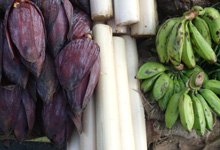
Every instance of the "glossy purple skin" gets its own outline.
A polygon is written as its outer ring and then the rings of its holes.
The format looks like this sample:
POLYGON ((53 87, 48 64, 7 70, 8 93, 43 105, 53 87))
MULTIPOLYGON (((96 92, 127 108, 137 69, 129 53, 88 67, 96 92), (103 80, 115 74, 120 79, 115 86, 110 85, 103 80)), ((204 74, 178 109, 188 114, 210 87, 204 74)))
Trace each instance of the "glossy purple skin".
POLYGON ((99 55, 99 46, 92 40, 88 38, 83 38, 85 39, 77 39, 72 41, 64 47, 56 58, 55 62, 57 75, 61 85, 64 89, 69 90, 73 90, 81 81, 84 77, 90 73, 91 69, 99 55))
POLYGON ((45 57, 46 37, 46 32, 44 24, 44 20, 40 10, 39 9, 34 3, 30 1, 25 1, 19 0, 14 3, 14 4, 10 6, 6 13, 5 17, 6 31, 6 36, 9 44, 9 48, 12 56, 18 52, 20 56, 22 61, 25 65, 35 76, 39 76, 39 74, 40 74, 45 57))
POLYGON ((70 29, 69 36, 68 34, 68 39, 71 40, 78 38, 86 37, 89 34, 91 34, 91 25, 92 23, 90 18, 87 14, 80 10, 76 9, 75 8, 72 20, 72 25, 70 29))
POLYGON ((37 77, 37 83, 36 85, 37 91, 41 99, 46 103, 50 102, 52 99, 55 92, 57 91, 59 83, 58 80, 56 73, 55 66, 52 58, 48 55, 47 55, 45 60, 43 68, 39 77, 38 79, 37 77))
POLYGON ((29 74, 28 70, 26 68, 21 61, 17 57, 17 56, 12 57, 12 56, 9 49, 8 43, 6 39, 4 39, 3 52, 3 71, 5 75, 11 82, 19 85, 24 88, 25 88, 28 80, 29 74))
POLYGON ((1 85, 0 90, 0 127, 2 131, 6 134, 10 134, 10 132, 14 129, 17 119, 21 104, 21 90, 18 86, 12 85, 10 86, 6 86, 2 87, 1 85))

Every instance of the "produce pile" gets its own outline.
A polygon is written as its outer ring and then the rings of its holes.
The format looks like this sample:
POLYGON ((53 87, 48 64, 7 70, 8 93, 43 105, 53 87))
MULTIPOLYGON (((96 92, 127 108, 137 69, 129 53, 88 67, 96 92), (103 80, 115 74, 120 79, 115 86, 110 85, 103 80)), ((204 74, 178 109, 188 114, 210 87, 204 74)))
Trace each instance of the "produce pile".
POLYGON ((160 62, 148 61, 141 66, 136 76, 137 79, 141 80, 141 90, 148 95, 150 100, 157 102, 161 110, 164 111, 165 117, 165 123, 167 128, 172 128, 178 119, 178 117, 182 125, 187 130, 191 132, 194 128, 199 135, 204 135, 206 130, 212 130, 214 125, 216 115, 220 116, 220 100, 218 96, 220 95, 220 82, 216 76, 217 72, 207 72, 207 67, 203 66, 209 66, 208 70, 219 67, 219 48, 218 44, 220 44, 220 14, 215 8, 209 7, 203 8, 199 6, 194 6, 192 9, 184 13, 182 17, 177 17, 169 19, 162 24, 157 32, 156 41, 156 49, 160 62))
POLYGON ((93 93, 95 87, 98 81, 100 69, 99 46, 91 39, 91 21, 89 15, 89 5, 86 1, 82 4, 76 1, 62 0, 34 0, 33 2, 29 0, 12 0, 10 1, 0 1, 1 7, 5 14, 0 23, 1 30, 0 43, 0 75, 1 79, 0 90, 0 130, 5 136, 14 135, 20 141, 27 139, 31 133, 35 123, 35 119, 42 120, 42 127, 45 135, 53 142, 61 145, 65 144, 71 137, 73 130, 77 130, 79 133, 82 132, 82 114, 88 103, 93 93), (35 117, 40 115, 40 119, 35 117))

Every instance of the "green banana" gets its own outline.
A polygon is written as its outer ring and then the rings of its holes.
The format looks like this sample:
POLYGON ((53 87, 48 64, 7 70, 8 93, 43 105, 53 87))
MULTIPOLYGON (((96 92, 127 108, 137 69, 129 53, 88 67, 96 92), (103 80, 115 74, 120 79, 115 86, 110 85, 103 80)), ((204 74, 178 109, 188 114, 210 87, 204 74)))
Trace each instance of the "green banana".
POLYGON ((144 80, 141 84, 141 90, 145 93, 151 90, 152 89, 154 84, 156 80, 161 74, 161 73, 158 74, 150 78, 144 80))
POLYGON ((182 87, 179 82, 177 78, 178 77, 174 77, 173 81, 174 83, 174 93, 177 93, 181 91, 182 87))
POLYGON ((185 23, 185 19, 182 20, 177 22, 174 26, 171 32, 169 38, 168 36, 167 46, 167 50, 169 59, 174 66, 177 66, 181 64, 182 53, 183 49, 185 34, 185 27, 184 29, 185 23))
POLYGON ((170 99, 168 103, 167 108, 165 112, 165 123, 167 128, 172 128, 173 124, 174 125, 178 118, 179 114, 178 106, 180 97, 182 96, 182 92, 178 92, 180 93, 175 93, 170 99))
POLYGON ((163 112, 164 111, 165 111, 167 107, 169 101, 174 92, 174 84, 173 79, 170 78, 169 83, 168 89, 164 96, 158 101, 159 106, 163 112))
POLYGON ((193 6, 191 10, 195 11, 199 14, 197 15, 203 15, 204 14, 204 10, 203 7, 195 5, 196 6, 193 6))
POLYGON ((168 35, 170 35, 170 33, 172 29, 179 19, 180 18, 173 18, 169 19, 162 24, 159 29, 156 36, 156 48, 160 61, 160 62, 165 63, 167 63, 169 60, 168 54, 167 53, 166 46, 168 35))
POLYGON ((187 93, 185 93, 180 97, 179 104, 179 110, 181 125, 182 123, 183 127, 189 131, 191 131, 193 127, 194 121, 194 113, 193 108, 192 101, 190 97, 187 93))
POLYGON ((190 39, 190 35, 188 27, 188 21, 185 26, 185 36, 183 49, 182 54, 182 60, 187 67, 190 68, 194 68, 196 64, 195 59, 195 58, 192 47, 190 39))
POLYGON ((215 53, 211 46, 211 44, 210 46, 199 32, 195 26, 193 25, 191 21, 189 23, 189 27, 191 34, 192 40, 191 40, 194 47, 193 48, 199 56, 206 60, 207 61, 209 61, 211 63, 215 63, 217 60, 215 53))
POLYGON ((162 73, 156 81, 153 87, 152 91, 152 95, 154 100, 158 100, 162 98, 164 96, 168 89, 169 85, 170 78, 169 75, 168 75, 165 73, 163 73, 163 75, 162 73))
POLYGON ((218 11, 219 10, 215 10, 217 9, 210 7, 206 7, 208 8, 204 8, 205 13, 202 16, 203 19, 205 20, 209 27, 211 35, 213 40, 216 44, 220 44, 220 15, 218 11))
POLYGON ((193 21, 194 26, 195 26, 200 33, 207 42, 210 46, 211 44, 211 37, 208 25, 207 24, 201 17, 197 16, 193 21))
POLYGON ((213 128, 214 120, 213 119, 213 115, 211 110, 204 98, 199 94, 196 94, 196 96, 200 101, 202 105, 206 122, 206 128, 210 130, 214 129, 213 128))
POLYGON ((208 89, 202 89, 199 91, 200 93, 207 102, 212 109, 216 114, 220 116, 220 100, 216 94, 210 90, 208 89))
POLYGON ((207 80, 203 85, 203 86, 205 89, 209 89, 215 93, 220 95, 220 81, 218 80, 213 80, 215 79, 211 80, 207 80))
POLYGON ((185 83, 186 87, 188 87, 189 76, 188 78, 185 74, 181 74, 181 78, 184 83, 185 83))
POLYGON ((191 98, 193 103, 194 119, 194 123, 193 127, 197 132, 198 133, 202 135, 204 135, 206 128, 206 123, 205 116, 202 104, 200 100, 193 94, 192 93, 191 98))
POLYGON ((178 77, 177 79, 179 83, 180 87, 181 90, 185 88, 186 87, 186 83, 180 78, 182 77, 178 77))
POLYGON ((145 79, 150 78, 160 73, 165 71, 166 69, 166 67, 164 65, 157 62, 147 62, 143 64, 139 69, 136 76, 137 79, 145 79))

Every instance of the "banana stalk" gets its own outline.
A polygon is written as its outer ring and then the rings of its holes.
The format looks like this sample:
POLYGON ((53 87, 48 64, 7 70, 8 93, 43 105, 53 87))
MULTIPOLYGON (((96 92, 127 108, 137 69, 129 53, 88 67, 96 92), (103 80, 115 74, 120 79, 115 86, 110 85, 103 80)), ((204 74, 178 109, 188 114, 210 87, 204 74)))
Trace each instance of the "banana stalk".
POLYGON ((139 4, 139 0, 114 0, 114 13, 115 21, 116 25, 130 25, 136 23, 140 20, 139 4))
POLYGON ((120 134, 119 111, 118 107, 117 88, 115 67, 114 54, 113 42, 112 35, 112 30, 110 26, 102 24, 97 24, 93 27, 94 39, 100 46, 101 68, 101 72, 99 82, 97 87, 96 96, 96 116, 97 120, 96 121, 97 143, 97 150, 121 150, 120 134))
POLYGON ((132 36, 141 37, 145 36, 154 35, 156 34, 156 28, 158 24, 158 18, 157 9, 157 5, 155 0, 139 0, 139 4, 140 18, 139 22, 136 23, 131 26, 131 34, 132 36))
POLYGON ((114 18, 111 18, 111 19, 107 21, 107 24, 112 27, 112 31, 114 35, 118 35, 129 34, 129 30, 127 26, 123 26, 117 25, 116 26, 114 18))
POLYGON ((92 20, 96 21, 100 21, 107 20, 113 16, 113 5, 111 0, 101 0, 103 1, 95 0, 90 0, 91 16, 92 20))
POLYGON ((122 149, 127 150, 131 150, 135 149, 133 132, 133 128, 131 110, 130 97, 129 95, 128 80, 127 66, 126 55, 125 40, 121 37, 114 36, 113 39, 114 46, 114 50, 115 64, 117 64, 116 71, 117 91, 118 102, 119 108, 120 127, 121 131, 120 133, 121 135, 121 143, 122 149))
POLYGON ((135 145, 135 149, 138 150, 145 150, 147 149, 147 145, 146 126, 145 122, 146 123, 145 119, 143 103, 142 104, 142 99, 138 91, 139 91, 139 84, 138 80, 134 78, 138 70, 138 53, 137 49, 136 40, 130 36, 123 36, 124 40, 125 38, 126 48, 128 73, 129 85, 129 89, 131 104, 132 119, 134 131, 135 145))

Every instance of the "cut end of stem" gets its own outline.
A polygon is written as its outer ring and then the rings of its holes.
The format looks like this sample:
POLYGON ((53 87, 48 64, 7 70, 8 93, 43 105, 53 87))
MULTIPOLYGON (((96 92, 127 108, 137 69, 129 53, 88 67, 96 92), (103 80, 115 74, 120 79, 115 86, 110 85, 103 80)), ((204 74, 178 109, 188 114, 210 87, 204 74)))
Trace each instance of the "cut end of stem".
POLYGON ((195 79, 195 85, 198 86, 202 86, 202 85, 204 81, 205 76, 204 72, 199 72, 201 73, 198 73, 195 79))
POLYGON ((199 14, 199 12, 197 11, 191 10, 187 12, 184 14, 186 20, 192 20, 198 16, 199 14))
POLYGON ((180 71, 184 69, 184 65, 183 64, 179 64, 179 65, 173 67, 177 70, 180 71))

